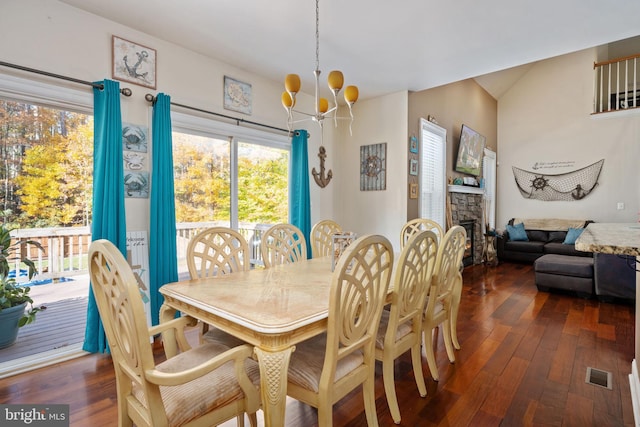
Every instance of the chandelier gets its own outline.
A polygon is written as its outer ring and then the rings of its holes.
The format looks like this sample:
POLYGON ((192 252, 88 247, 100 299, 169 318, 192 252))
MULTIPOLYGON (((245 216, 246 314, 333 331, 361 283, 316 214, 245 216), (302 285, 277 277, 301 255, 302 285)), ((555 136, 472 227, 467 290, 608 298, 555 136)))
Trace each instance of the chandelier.
POLYGON ((329 102, 325 97, 320 97, 319 82, 319 77, 321 72, 319 68, 319 0, 316 0, 316 57, 314 76, 315 74, 315 113, 310 113, 302 112, 294 109, 296 102, 296 95, 299 91, 301 86, 300 76, 296 74, 288 74, 285 79, 285 90, 281 96, 282 103, 288 114, 288 128, 291 132, 293 124, 299 122, 310 119, 317 122, 322 129, 324 118, 333 118, 336 127, 338 119, 350 119, 350 123, 349 128, 351 133, 351 125, 353 121, 352 105, 357 101, 359 93, 357 86, 347 86, 344 91, 344 98, 349 109, 349 113, 350 117, 338 117, 338 105, 337 96, 344 84, 344 78, 342 72, 335 70, 330 72, 327 79, 329 88, 333 96, 333 106, 329 109, 329 102), (294 112, 306 116, 298 120, 294 120, 294 112))

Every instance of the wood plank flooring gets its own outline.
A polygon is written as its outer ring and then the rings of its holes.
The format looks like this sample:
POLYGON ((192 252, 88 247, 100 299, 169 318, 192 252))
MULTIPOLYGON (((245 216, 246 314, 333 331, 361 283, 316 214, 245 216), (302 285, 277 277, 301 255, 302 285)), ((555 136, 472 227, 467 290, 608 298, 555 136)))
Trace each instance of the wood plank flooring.
MULTIPOLYGON (((464 287, 458 326, 461 350, 456 352, 456 363, 448 362, 441 337, 436 335, 440 381, 433 382, 423 356, 423 371, 427 380, 428 396, 420 399, 414 380, 408 353, 396 362, 396 385, 403 426, 633 426, 634 422, 628 380, 634 348, 634 305, 629 303, 601 303, 594 299, 587 300, 568 294, 536 292, 532 265, 504 263, 495 268, 480 265, 465 268, 464 287), (610 372, 613 379, 611 390, 585 382, 587 366, 610 372)), ((0 403, 66 403, 70 405, 71 426, 113 426, 117 414, 114 376, 110 357, 105 355, 90 355, 50 367, 0 380, 0 403)), ((334 406, 334 426, 366 427, 361 391, 355 391, 334 406)), ((296 401, 288 400, 286 426, 293 427, 318 425, 315 410, 296 401)), ((378 364, 376 387, 378 417, 381 426, 393 426, 383 389, 381 368, 378 364)), ((233 426, 236 422, 227 422, 225 426, 233 426)))

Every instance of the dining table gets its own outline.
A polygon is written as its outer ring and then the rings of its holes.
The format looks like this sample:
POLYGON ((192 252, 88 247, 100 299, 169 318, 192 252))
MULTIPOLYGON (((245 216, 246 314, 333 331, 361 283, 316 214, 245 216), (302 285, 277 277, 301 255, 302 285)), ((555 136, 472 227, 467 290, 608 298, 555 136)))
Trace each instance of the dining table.
MULTIPOLYGON (((260 389, 266 426, 278 427, 284 426, 287 384, 287 373, 290 358, 296 344, 326 331, 328 316, 330 290, 332 278, 332 257, 328 256, 264 268, 212 277, 164 284, 159 290, 165 299, 160 314, 160 322, 171 320, 178 311, 222 330, 254 346, 254 353, 260 367, 260 389)), ((165 348, 168 354, 176 353, 177 349, 168 339, 165 348)))

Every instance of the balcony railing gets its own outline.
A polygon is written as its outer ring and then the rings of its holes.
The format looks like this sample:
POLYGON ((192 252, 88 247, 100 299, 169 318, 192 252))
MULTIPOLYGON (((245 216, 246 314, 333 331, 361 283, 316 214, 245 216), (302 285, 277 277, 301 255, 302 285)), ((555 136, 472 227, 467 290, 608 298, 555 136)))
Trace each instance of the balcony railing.
POLYGON ((640 107, 640 54, 607 61, 594 63, 594 113, 600 113, 634 109, 640 107))
MULTIPOLYGON (((43 246, 44 251, 38 249, 35 245, 26 243, 22 245, 20 259, 26 257, 34 261, 39 272, 35 280, 59 280, 64 277, 88 273, 87 259, 91 236, 89 227, 70 227, 68 228, 49 228, 19 229, 11 231, 12 241, 23 240, 30 240, 39 242, 43 246)), ((206 228, 216 226, 228 226, 228 222, 208 222, 204 223, 178 223, 176 240, 179 265, 186 265, 186 253, 189 240, 200 231, 206 228)), ((260 242, 262 234, 271 224, 240 223, 239 232, 243 235, 249 244, 251 265, 261 264, 260 242)), ((19 283, 28 281, 25 266, 17 259, 12 261, 12 268, 16 273, 16 278, 19 283)))

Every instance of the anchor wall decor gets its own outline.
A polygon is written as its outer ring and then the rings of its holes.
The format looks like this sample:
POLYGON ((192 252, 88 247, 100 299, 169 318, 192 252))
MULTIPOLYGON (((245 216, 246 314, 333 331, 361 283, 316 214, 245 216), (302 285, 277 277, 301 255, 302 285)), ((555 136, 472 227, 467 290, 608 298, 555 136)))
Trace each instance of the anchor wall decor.
POLYGON ((326 187, 332 179, 332 172, 333 171, 329 170, 325 177, 325 166, 326 150, 324 146, 320 146, 318 156, 320 159, 320 172, 316 171, 315 166, 312 170, 312 174, 317 185, 322 188, 326 187))

